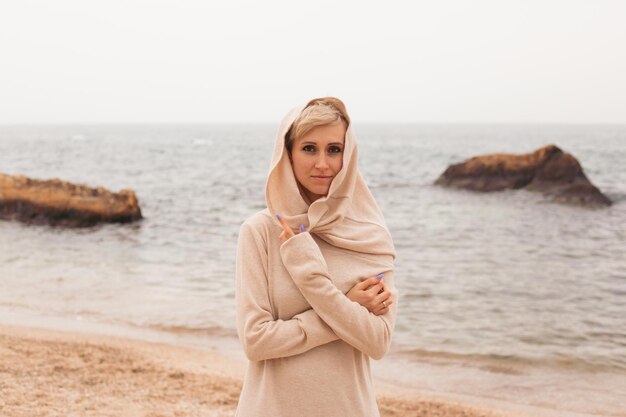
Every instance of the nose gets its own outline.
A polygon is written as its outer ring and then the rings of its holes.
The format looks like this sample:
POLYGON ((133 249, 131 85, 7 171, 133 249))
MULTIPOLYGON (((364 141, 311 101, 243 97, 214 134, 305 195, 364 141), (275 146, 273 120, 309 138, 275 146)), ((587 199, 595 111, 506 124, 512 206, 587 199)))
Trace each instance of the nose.
POLYGON ((318 169, 322 170, 323 169, 327 169, 329 166, 327 160, 327 155, 326 155, 322 152, 321 152, 315 163, 315 168, 318 169))

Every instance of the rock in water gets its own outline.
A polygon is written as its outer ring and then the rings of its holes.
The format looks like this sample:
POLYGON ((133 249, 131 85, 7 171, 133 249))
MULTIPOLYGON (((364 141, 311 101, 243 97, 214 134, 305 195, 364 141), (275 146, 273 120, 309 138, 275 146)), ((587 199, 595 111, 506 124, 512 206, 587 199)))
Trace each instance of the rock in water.
POLYGON ((565 153, 555 145, 548 145, 528 154, 497 154, 478 156, 458 164, 450 165, 440 177, 434 183, 438 185, 457 187, 477 191, 494 191, 524 188, 529 190, 538 191, 553 197, 560 202, 588 205, 599 205, 606 206, 611 205, 611 201, 594 186, 586 177, 579 162, 572 155, 565 153))
POLYGON ((84 185, 78 185, 55 179, 45 181, 32 179, 22 176, 12 176, 0 173, 0 218, 20 221, 33 224, 46 224, 55 226, 78 227, 92 226, 104 222, 125 223, 141 219, 142 217, 135 192, 131 190, 123 190, 118 193, 113 193, 103 188, 91 188, 84 185))

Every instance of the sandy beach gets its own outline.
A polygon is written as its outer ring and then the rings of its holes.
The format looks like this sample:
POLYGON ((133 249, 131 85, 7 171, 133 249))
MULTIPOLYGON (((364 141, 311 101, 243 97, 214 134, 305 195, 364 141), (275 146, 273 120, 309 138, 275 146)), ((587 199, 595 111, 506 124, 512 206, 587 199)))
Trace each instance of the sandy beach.
MULTIPOLYGON (((92 334, 2 325, 0 329, 0 415, 13 417, 54 416, 232 416, 236 407, 245 370, 245 363, 212 351, 138 340, 92 334)), ((379 390, 378 401, 382 416, 482 417, 509 416, 513 414, 448 401, 425 398, 405 392, 393 392, 386 388, 379 390)))

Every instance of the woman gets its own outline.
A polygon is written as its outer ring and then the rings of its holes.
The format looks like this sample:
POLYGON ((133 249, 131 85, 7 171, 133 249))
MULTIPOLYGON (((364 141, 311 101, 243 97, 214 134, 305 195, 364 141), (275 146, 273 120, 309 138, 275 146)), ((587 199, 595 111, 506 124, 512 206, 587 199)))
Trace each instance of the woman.
POLYGON ((381 359, 389 348, 394 327, 397 307, 397 292, 394 287, 393 264, 396 252, 381 212, 357 168, 357 145, 344 104, 336 98, 328 97, 314 100, 288 114, 279 129, 266 186, 266 209, 250 217, 241 226, 238 243, 236 278, 237 326, 239 338, 249 361, 236 415, 240 417, 379 416, 371 378, 369 358, 381 359))

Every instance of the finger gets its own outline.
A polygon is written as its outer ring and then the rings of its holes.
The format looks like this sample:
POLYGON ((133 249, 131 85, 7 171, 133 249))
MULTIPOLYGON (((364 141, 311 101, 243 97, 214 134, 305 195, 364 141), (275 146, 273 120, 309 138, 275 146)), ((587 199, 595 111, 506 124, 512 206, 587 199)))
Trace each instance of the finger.
POLYGON ((377 281, 382 282, 382 278, 384 277, 384 273, 381 273, 379 274, 374 277, 377 281))
POLYGON ((369 286, 373 284, 372 280, 373 279, 369 278, 362 281, 361 281, 354 286, 355 289, 360 290, 366 290, 369 286))
POLYGON ((379 281, 375 277, 371 277, 367 279, 366 279, 355 285, 355 287, 359 290, 365 290, 369 287, 378 283, 379 281))
POLYGON ((367 291, 371 294, 369 295, 374 296, 380 292, 384 287, 383 283, 379 282, 377 282, 370 288, 367 291))
POLYGON ((378 308, 377 307, 373 313, 376 315, 381 315, 387 313, 390 309, 389 310, 389 305, 388 303, 386 308, 383 304, 380 304, 378 308))
POLYGON ((380 294, 385 288, 385 283, 381 282, 377 280, 378 282, 373 285, 366 290, 371 291, 371 293, 370 293, 372 297, 376 295, 376 294, 380 294))
POLYGON ((381 274, 376 275, 374 278, 378 281, 382 283, 383 281, 384 273, 379 273, 381 274))
POLYGON ((383 303, 383 301, 385 301, 387 305, 388 305, 393 302, 392 297, 392 292, 386 289, 383 293, 379 294, 374 298, 374 302, 378 305, 383 303))
POLYGON ((377 304, 378 310, 384 311, 388 311, 390 307, 393 303, 393 299, 392 298, 388 298, 388 299, 380 301, 381 302, 377 304))
POLYGON ((379 282, 383 282, 382 279, 384 276, 385 275, 381 273, 374 277, 371 277, 366 280, 368 283, 368 287, 364 288, 367 290, 371 289, 370 288, 370 286, 377 284, 379 282))
POLYGON ((285 232, 287 237, 291 237, 295 235, 294 234, 291 228, 284 218, 277 214, 276 216, 279 221, 285 232))

